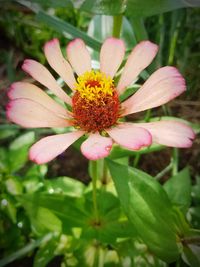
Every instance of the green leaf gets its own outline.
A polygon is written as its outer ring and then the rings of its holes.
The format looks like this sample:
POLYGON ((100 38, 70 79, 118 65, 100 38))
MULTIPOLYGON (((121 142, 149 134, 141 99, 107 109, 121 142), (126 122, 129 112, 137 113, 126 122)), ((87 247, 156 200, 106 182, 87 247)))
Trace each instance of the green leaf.
MULTIPOLYGON (((113 17, 109 16, 99 15, 97 15, 93 17, 93 18, 90 22, 88 29, 88 34, 94 38, 102 42, 107 38, 111 36, 112 36, 113 21, 113 17)), ((123 17, 121 33, 121 38, 125 41, 127 49, 131 49, 136 45, 136 41, 134 33, 130 23, 126 17, 123 17)))
POLYGON ((120 0, 111 1, 109 0, 83 0, 85 1, 80 1, 80 5, 78 0, 74 4, 75 7, 88 12, 96 14, 107 15, 114 15, 121 14, 125 11, 126 7, 126 3, 124 1, 120 0))
POLYGON ((0 205, 1 203, 0 209, 6 213, 13 223, 16 223, 17 219, 16 217, 17 215, 17 210, 15 206, 14 200, 10 195, 6 194, 2 194, 0 197, 0 205))
POLYGON ((183 259, 189 266, 194 267, 199 267, 200 265, 200 248, 198 246, 194 245, 187 245, 189 246, 184 246, 182 257, 183 259))
POLYGON ((33 143, 35 140, 35 134, 32 130, 31 132, 28 132, 24 134, 22 134, 11 143, 9 147, 12 150, 17 150, 25 146, 25 145, 29 145, 33 143))
POLYGON ((174 10, 179 9, 179 8, 200 6, 200 5, 199 1, 183 0, 134 0, 128 0, 127 3, 126 13, 127 15, 131 15, 133 17, 143 17, 155 15, 174 10))
POLYGON ((45 180, 45 186, 47 187, 47 191, 53 193, 51 192, 57 193, 61 193, 65 194, 69 196, 76 197, 81 197, 83 194, 84 189, 85 191, 85 185, 81 182, 77 180, 73 179, 69 177, 60 177, 53 179, 49 180, 45 180))
POLYGON ((18 197, 17 198, 25 208, 31 218, 36 216, 37 211, 40 207, 47 209, 60 219, 62 223, 64 232, 70 233, 72 227, 78 227, 83 226, 88 216, 87 212, 88 211, 84 210, 83 199, 79 198, 71 197, 65 195, 57 194, 48 194, 40 192, 36 192, 35 194, 28 194, 18 197))
POLYGON ((9 168, 8 163, 9 157, 7 152, 5 148, 0 148, 0 173, 7 172, 9 168))
POLYGON ((119 0, 112 1, 108 0, 84 0, 75 2, 74 6, 90 13, 105 15, 116 15, 124 13, 133 17, 143 17, 155 15, 181 8, 187 7, 191 7, 200 6, 199 1, 186 0, 129 0, 125 1, 119 0))
POLYGON ((15 252, 0 260, 0 267, 6 266, 9 263, 13 262, 15 260, 20 258, 24 256, 32 251, 41 244, 47 242, 52 238, 53 234, 51 233, 50 233, 35 241, 33 241, 25 246, 19 250, 15 252))
POLYGON ((172 203, 176 205, 185 213, 187 212, 189 207, 190 207, 191 201, 191 181, 190 177, 189 168, 185 167, 187 168, 184 169, 175 176, 171 177, 163 186, 169 197, 172 203))
POLYGON ((29 2, 33 3, 37 3, 42 6, 45 7, 56 8, 60 7, 65 8, 69 8, 73 7, 72 4, 73 3, 69 0, 47 0, 49 1, 43 0, 31 0, 31 1, 29 0, 29 2))
POLYGON ((145 173, 133 168, 118 164, 112 161, 107 160, 108 165, 116 187, 116 189, 125 212, 131 222, 137 231, 139 235, 148 246, 151 251, 157 256, 163 260, 171 262, 177 259, 179 255, 179 244, 177 242, 177 234, 176 229, 177 225, 174 219, 173 214, 172 206, 162 186, 150 176, 145 173))
POLYGON ((30 145, 32 145, 33 144, 35 140, 35 136, 34 132, 28 132, 26 133, 21 135, 12 142, 9 147, 8 156, 8 163, 10 172, 13 172, 18 170, 22 167, 23 167, 26 162, 28 159, 28 152, 30 145))
POLYGON ((97 191, 97 203, 99 214, 100 221, 97 226, 94 219, 93 210, 92 196, 91 192, 86 194, 86 200, 85 205, 91 215, 88 219, 88 222, 83 229, 82 237, 88 240, 96 239, 104 243, 115 244, 117 238, 122 237, 129 237, 127 238, 138 236, 134 228, 130 223, 125 216, 121 217, 121 213, 122 213, 119 201, 119 199, 110 192, 101 191, 97 191))
POLYGON ((192 198, 195 204, 198 205, 200 204, 200 178, 198 175, 196 178, 196 182, 192 187, 192 198))
POLYGON ((18 131, 18 126, 14 127, 16 126, 13 127, 13 125, 6 124, 4 125, 0 125, 0 139, 3 139, 14 136, 18 133, 19 129, 18 131))
POLYGON ((123 240, 116 245, 117 246, 116 250, 122 261, 123 262, 124 260, 124 265, 122 262, 122 266, 126 266, 126 260, 128 256, 132 261, 132 265, 130 266, 138 267, 136 266, 145 267, 167 267, 168 265, 164 262, 159 259, 154 255, 150 252, 148 250, 147 246, 139 240, 135 240, 125 239, 127 240, 123 240))
POLYGON ((133 151, 125 149, 117 145, 114 145, 109 156, 110 159, 115 159, 128 156, 132 156, 146 154, 164 149, 164 146, 156 144, 152 144, 151 146, 143 148, 138 151, 133 151))
POLYGON ((55 252, 58 245, 58 240, 59 236, 54 236, 50 241, 43 244, 41 244, 41 245, 37 251, 35 257, 34 255, 34 260, 33 267, 46 267, 49 262, 55 257, 55 252))
POLYGON ((67 35, 65 34, 69 34, 71 37, 72 38, 79 38, 83 39, 86 43, 87 45, 96 50, 99 50, 101 46, 101 43, 98 41, 94 39, 89 36, 84 32, 78 29, 74 26, 62 20, 55 16, 48 15, 48 14, 42 11, 38 11, 40 12, 36 15, 36 19, 39 21, 44 23, 50 27, 55 29, 57 32, 67 35))
MULTIPOLYGON (((55 214, 48 209, 43 207, 36 207, 34 213, 31 212, 31 219, 33 226, 37 233, 42 234, 43 234, 46 232, 53 232, 60 233, 62 229, 62 224, 61 222, 55 214)), ((29 211, 30 213, 30 210, 29 211)))
POLYGON ((36 199, 36 194, 34 195, 25 195, 17 197, 20 203, 21 202, 25 209, 30 219, 33 230, 37 235, 42 235, 49 232, 53 232, 60 233, 62 229, 62 224, 61 220, 57 217, 55 213, 46 207, 40 205, 40 198, 36 199))
POLYGON ((8 192, 13 195, 18 195, 22 193, 23 187, 22 189, 22 185, 19 180, 18 178, 17 180, 17 178, 13 176, 11 177, 5 181, 5 185, 8 192))

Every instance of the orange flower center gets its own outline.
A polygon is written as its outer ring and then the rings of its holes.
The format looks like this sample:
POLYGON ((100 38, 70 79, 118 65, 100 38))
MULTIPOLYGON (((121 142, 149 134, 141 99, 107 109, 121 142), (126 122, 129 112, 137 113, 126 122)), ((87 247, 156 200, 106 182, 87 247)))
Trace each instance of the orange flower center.
POLYGON ((74 126, 86 131, 91 132, 101 131, 112 126, 116 124, 119 117, 120 104, 119 100, 118 95, 115 89, 113 80, 109 77, 102 73, 98 71, 91 71, 84 74, 78 77, 76 87, 76 91, 72 99, 72 108, 74 120, 74 126))

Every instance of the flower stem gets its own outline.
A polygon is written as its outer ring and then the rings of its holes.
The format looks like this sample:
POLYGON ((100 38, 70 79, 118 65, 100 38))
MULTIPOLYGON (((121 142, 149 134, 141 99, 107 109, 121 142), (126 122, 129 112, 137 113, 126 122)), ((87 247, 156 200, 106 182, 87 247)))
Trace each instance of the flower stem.
POLYGON ((169 165, 166 166, 162 171, 158 173, 155 177, 156 180, 160 180, 163 176, 171 170, 173 166, 173 162, 170 162, 169 165))
POLYGON ((92 184, 93 190, 92 190, 93 206, 94 210, 95 222, 97 225, 99 222, 99 217, 97 201, 97 187, 96 183, 97 185, 98 171, 98 162, 96 161, 92 161, 90 162, 91 164, 91 168, 92 184))
POLYGON ((113 29, 112 36, 118 38, 120 38, 120 34, 122 25, 123 15, 121 14, 119 15, 113 16, 113 29))
POLYGON ((173 148, 173 165, 172 172, 172 176, 174 176, 178 173, 178 169, 179 157, 179 152, 177 148, 173 148))

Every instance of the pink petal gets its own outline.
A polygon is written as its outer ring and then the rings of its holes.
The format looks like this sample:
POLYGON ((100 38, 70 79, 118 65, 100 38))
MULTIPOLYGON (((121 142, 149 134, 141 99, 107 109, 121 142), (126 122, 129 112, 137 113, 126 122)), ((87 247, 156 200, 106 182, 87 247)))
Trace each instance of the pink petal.
POLYGON ((71 104, 71 99, 62 89, 57 83, 53 76, 52 75, 43 65, 38 62, 34 60, 28 59, 26 59, 23 64, 22 67, 22 69, 35 79, 35 80, 39 82, 50 90, 57 96, 64 101, 69 104, 71 104))
POLYGON ((30 159, 38 164, 42 164, 46 163, 50 161, 66 150, 67 148, 84 134, 84 132, 80 131, 76 131, 78 132, 72 132, 64 134, 54 135, 43 138, 32 146, 30 149, 29 153, 29 157, 30 159))
POLYGON ((108 137, 104 137, 97 133, 93 134, 90 134, 87 140, 82 143, 81 147, 81 151, 84 156, 90 160, 96 160, 108 156, 112 147, 112 139, 108 137))
POLYGON ((186 90, 185 80, 179 72, 175 67, 166 66, 157 70, 157 71, 153 73, 150 77, 138 91, 132 96, 122 104, 122 109, 124 109, 122 115, 126 115, 162 105, 168 102, 178 96, 186 90))
POLYGON ((18 99, 15 99, 9 102, 7 106, 7 116, 9 120, 24 127, 32 128, 39 127, 66 127, 70 125, 69 121, 68 120, 61 117, 55 113, 49 110, 43 106, 38 103, 31 100, 29 99, 22 98, 18 99))
POLYGON ((59 75, 67 84, 71 89, 73 89, 76 83, 72 69, 68 62, 67 62, 63 56, 61 51, 60 46, 58 39, 54 38, 56 39, 54 39, 50 41, 45 44, 44 49, 45 55, 47 59, 49 64, 59 75))
POLYGON ((172 147, 186 148, 192 146, 192 142, 195 137, 194 130, 193 132, 192 128, 185 124, 181 122, 177 121, 166 121, 161 121, 146 123, 138 123, 137 126, 147 129, 151 134, 153 139, 153 142, 164 145, 172 147))
POLYGON ((31 100, 45 107, 45 108, 50 110, 60 116, 65 118, 68 117, 66 109, 56 102, 43 91, 38 87, 33 84, 25 82, 16 82, 11 85, 9 92, 8 90, 8 96, 11 100, 23 98, 31 100))
POLYGON ((114 141, 123 147, 127 148, 130 150, 138 150, 142 148, 143 146, 147 146, 151 145, 152 139, 151 134, 146 130, 142 128, 136 126, 132 124, 127 123, 123 123, 111 129, 105 131, 107 131, 107 132, 111 137, 114 141))
POLYGON ((104 73, 112 78, 115 74, 120 66, 124 57, 125 51, 125 46, 123 41, 119 39, 111 37, 107 39, 106 40, 101 47, 100 56, 100 71, 104 73))
POLYGON ((91 71, 91 58, 88 50, 87 49, 85 44, 81 39, 77 38, 70 42, 67 47, 67 56, 70 63, 77 75, 81 75, 87 71, 91 71))
POLYGON ((130 85, 136 78, 140 73, 143 70, 150 64, 156 55, 158 50, 158 46, 156 44, 152 43, 149 41, 143 41, 141 42, 135 46, 128 58, 126 63, 122 74, 118 84, 117 87, 119 93, 123 93, 126 87, 130 85))

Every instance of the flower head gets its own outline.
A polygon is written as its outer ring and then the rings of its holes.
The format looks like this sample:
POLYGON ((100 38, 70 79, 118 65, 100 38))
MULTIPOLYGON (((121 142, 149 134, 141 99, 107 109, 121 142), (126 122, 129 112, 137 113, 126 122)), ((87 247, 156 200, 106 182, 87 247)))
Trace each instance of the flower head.
POLYGON ((92 70, 91 57, 82 39, 76 39, 70 42, 67 47, 67 60, 63 57, 58 40, 54 39, 46 43, 44 49, 45 55, 49 64, 65 82, 71 90, 70 96, 61 88, 48 70, 38 62, 29 59, 24 61, 22 69, 47 88, 71 108, 70 110, 54 100, 36 85, 25 82, 17 82, 12 84, 8 93, 10 100, 7 106, 7 116, 11 121, 28 128, 43 127, 74 127, 73 131, 62 134, 53 135, 43 138, 30 148, 30 159, 39 164, 45 163, 53 159, 64 151, 83 135, 89 136, 81 145, 81 152, 89 159, 94 160, 108 156, 114 142, 131 150, 138 150, 145 146, 149 146, 153 142, 173 147, 190 147, 194 138, 194 131, 184 123, 176 121, 161 121, 145 123, 136 123, 124 122, 120 119, 127 115, 159 106, 166 103, 186 90, 185 81, 176 68, 169 66, 161 68, 153 73, 137 92, 121 103, 119 97, 136 78, 152 61, 156 55, 158 47, 149 41, 144 41, 135 46, 127 60, 118 83, 115 80, 115 76, 124 58, 125 48, 123 41, 115 38, 107 38, 102 46, 100 53, 100 70, 92 70), (75 71, 77 78, 73 75, 75 71))

